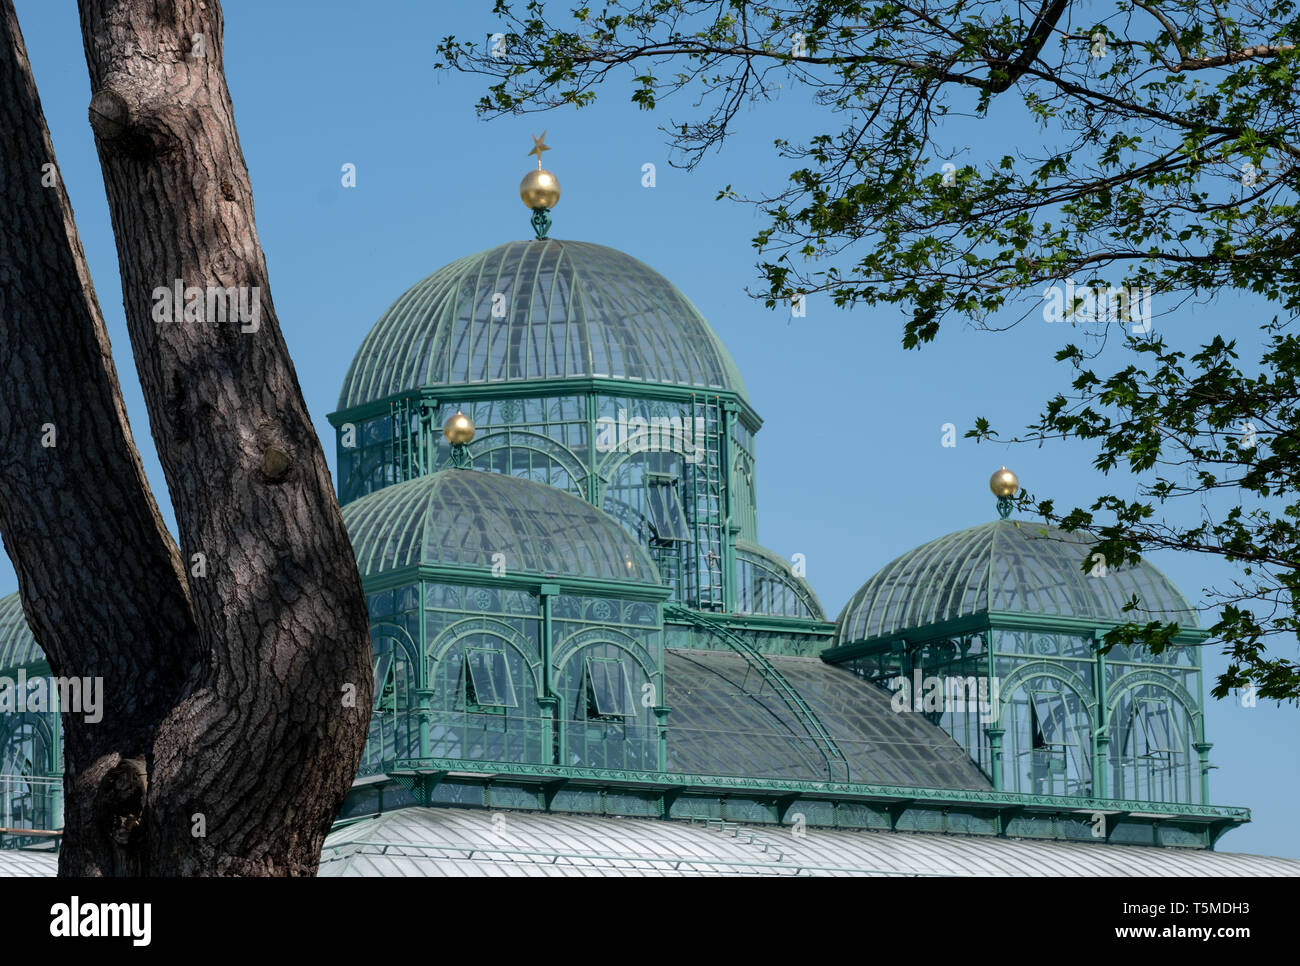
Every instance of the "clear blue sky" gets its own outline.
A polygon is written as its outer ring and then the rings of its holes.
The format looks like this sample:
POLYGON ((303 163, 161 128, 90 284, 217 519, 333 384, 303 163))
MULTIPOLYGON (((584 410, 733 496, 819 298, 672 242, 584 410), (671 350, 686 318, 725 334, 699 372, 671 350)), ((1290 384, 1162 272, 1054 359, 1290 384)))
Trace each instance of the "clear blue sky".
MULTIPOLYGON (((832 615, 877 568, 923 541, 994 518, 988 475, 1005 461, 1033 493, 1073 505, 1104 491, 1133 494, 1131 477, 1102 478, 1086 445, 941 447, 941 426, 952 421, 963 433, 980 414, 1008 433, 1029 423, 1069 374, 1050 358, 1071 330, 1033 320, 998 335, 954 325, 919 353, 900 348, 902 314, 884 309, 841 311, 813 297, 804 319, 766 310, 744 294, 757 283, 750 240, 760 224, 752 209, 713 200, 721 185, 756 190, 777 185, 788 171, 770 149, 774 137, 797 139, 813 115, 797 91, 739 115, 736 139, 690 174, 669 167, 659 125, 678 115, 676 103, 649 114, 628 104, 628 89, 607 85, 596 108, 484 122, 473 113, 485 80, 433 71, 438 40, 449 34, 481 40, 499 28, 487 0, 454 3, 226 0, 226 65, 276 306, 317 429, 333 462, 333 434, 326 421, 353 352, 380 313, 411 284, 452 259, 531 234, 516 185, 530 166, 531 133, 548 131, 547 165, 564 185, 552 235, 610 245, 640 258, 672 279, 702 310, 734 355, 765 426, 758 436, 759 536, 783 555, 806 554, 809 578, 832 615), (340 186, 342 164, 357 165, 357 188, 340 186), (642 164, 657 165, 657 187, 641 186, 642 164)), ((87 110, 89 89, 75 3, 19 0, 17 6, 60 165, 108 324, 132 424, 156 493, 171 519, 125 330, 114 246, 87 110)), ((1210 701, 1207 729, 1214 746, 1213 802, 1251 807, 1255 822, 1225 837, 1221 849, 1300 857, 1300 824, 1295 821, 1300 759, 1296 708, 1210 701)), ((1189 345, 1235 318, 1256 319, 1252 305, 1225 301, 1155 322, 1174 342, 1189 345)), ((1214 561, 1167 554, 1153 558, 1195 602, 1207 585, 1226 583, 1233 571, 1214 561)), ((970 127, 973 151, 1022 135, 995 118, 970 127)), ((1207 689, 1226 662, 1213 647, 1206 652, 1207 689)), ((0 560, 0 594, 17 589, 12 567, 0 560)))

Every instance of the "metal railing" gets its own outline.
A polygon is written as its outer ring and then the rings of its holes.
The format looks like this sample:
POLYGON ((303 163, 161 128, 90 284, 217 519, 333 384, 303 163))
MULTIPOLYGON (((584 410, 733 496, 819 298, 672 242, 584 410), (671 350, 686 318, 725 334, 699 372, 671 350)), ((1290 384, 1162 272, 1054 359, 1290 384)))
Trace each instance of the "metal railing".
POLYGON ((59 836, 63 824, 62 803, 63 783, 61 777, 0 774, 0 848, 21 848, 59 836))

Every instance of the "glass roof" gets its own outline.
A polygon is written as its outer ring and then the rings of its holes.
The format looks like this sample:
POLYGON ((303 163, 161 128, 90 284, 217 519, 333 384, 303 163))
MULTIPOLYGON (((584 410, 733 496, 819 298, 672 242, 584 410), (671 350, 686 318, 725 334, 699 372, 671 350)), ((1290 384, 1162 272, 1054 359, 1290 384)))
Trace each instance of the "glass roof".
POLYGON ((1297 876, 1300 862, 1286 858, 1185 849, 908 832, 862 831, 807 826, 805 835, 792 835, 789 826, 724 824, 641 818, 479 809, 409 807, 374 816, 335 831, 326 840, 319 876, 443 877, 447 876, 608 877, 731 875, 838 876, 1297 876))
MULTIPOLYGON (((754 673, 742 656, 720 651, 666 649, 665 653, 666 703, 673 709, 669 717, 668 771, 695 774, 819 780, 829 779, 828 762, 783 700, 754 673)), ((813 710, 847 760, 849 781, 932 788, 988 789, 992 787, 958 744, 921 715, 894 713, 888 693, 847 671, 814 658, 766 656, 813 710)))
MULTIPOLYGON (((824 608, 814 590, 805 578, 794 573, 790 562, 768 548, 737 539, 735 547, 738 560, 759 563, 764 573, 784 582, 805 606, 807 612, 805 616, 815 620, 826 620, 824 608)), ((763 603, 760 598, 753 603, 763 603)))
POLYGON ((503 567, 506 574, 581 577, 625 582, 660 584, 656 564, 630 534, 599 509, 557 488, 506 475, 484 471, 450 469, 385 488, 343 506, 343 515, 363 577, 416 565, 442 565, 484 570, 503 567))
POLYGON ((848 602, 837 623, 835 645, 841 645, 987 611, 997 611, 1083 618, 1104 622, 1159 620, 1178 622, 1183 628, 1199 627, 1195 612, 1173 583, 1146 560, 1133 567, 1108 567, 1089 574, 1082 569, 1092 540, 1087 534, 1069 533, 1042 524, 1007 519, 997 521, 944 536, 895 559, 866 582, 848 602), (1125 614, 1123 606, 1135 595, 1140 599, 1139 609, 1125 614))
POLYGON ((0 669, 13 668, 39 661, 45 661, 44 652, 37 643, 26 621, 19 594, 15 593, 0 599, 0 669))
POLYGON ((429 386, 490 384, 516 381, 600 377, 697 388, 732 390, 744 397, 745 389, 732 358, 699 312, 669 280, 640 261, 611 248, 589 243, 549 239, 511 242, 453 262, 414 285, 387 310, 364 339, 345 378, 338 405, 340 411, 401 392, 429 386))

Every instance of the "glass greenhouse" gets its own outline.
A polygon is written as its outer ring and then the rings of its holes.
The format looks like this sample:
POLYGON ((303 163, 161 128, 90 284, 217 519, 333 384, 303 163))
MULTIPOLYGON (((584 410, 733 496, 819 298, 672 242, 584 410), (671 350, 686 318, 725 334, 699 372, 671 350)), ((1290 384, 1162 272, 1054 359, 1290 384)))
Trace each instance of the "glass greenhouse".
MULTIPOLYGON (((590 243, 540 239, 507 243, 446 265, 399 296, 360 343, 334 412, 339 498, 369 602, 376 688, 369 743, 359 775, 323 858, 322 875, 547 874, 1133 874, 1298 873, 1300 862, 1215 854, 1220 835, 1249 819, 1248 809, 1212 804, 1199 648, 1206 637, 1189 603, 1155 567, 1090 568, 1082 539, 1026 521, 999 520, 933 540, 879 569, 831 621, 797 565, 758 542, 755 440, 763 425, 725 348, 692 303, 663 276, 627 254, 590 243), (1098 646, 1106 630, 1135 618, 1178 623, 1177 645, 1161 654, 1098 646), (448 442, 443 423, 459 411, 474 423, 469 444, 448 442)), ((0 706, 0 847, 46 857, 61 820, 58 714, 0 706)), ((0 676, 49 673, 15 595, 0 601, 0 676)))

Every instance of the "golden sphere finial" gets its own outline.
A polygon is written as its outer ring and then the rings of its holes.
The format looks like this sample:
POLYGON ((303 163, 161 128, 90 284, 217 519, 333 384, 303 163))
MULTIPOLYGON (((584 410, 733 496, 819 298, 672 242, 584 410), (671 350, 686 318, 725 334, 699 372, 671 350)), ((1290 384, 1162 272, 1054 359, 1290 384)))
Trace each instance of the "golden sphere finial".
POLYGON ((1017 495, 1019 491, 1019 481, 1017 475, 1003 465, 999 470, 994 473, 990 479, 990 491, 1000 499, 1008 499, 1017 495))
POLYGON ((447 419, 443 427, 443 433, 448 442, 454 445, 463 445, 469 443, 474 437, 476 429, 472 421, 459 410, 455 414, 447 419))
POLYGON ((553 208, 557 204, 561 194, 560 184, 554 174, 546 170, 540 168, 528 173, 522 180, 520 186, 520 196, 525 206, 532 210, 553 208))
POLYGON ((527 153, 537 156, 537 170, 529 172, 523 179, 520 186, 520 198, 528 208, 535 211, 540 209, 549 210, 557 204, 561 194, 560 185, 555 175, 542 167, 542 154, 552 148, 545 144, 546 131, 539 136, 533 135, 534 148, 527 153))

